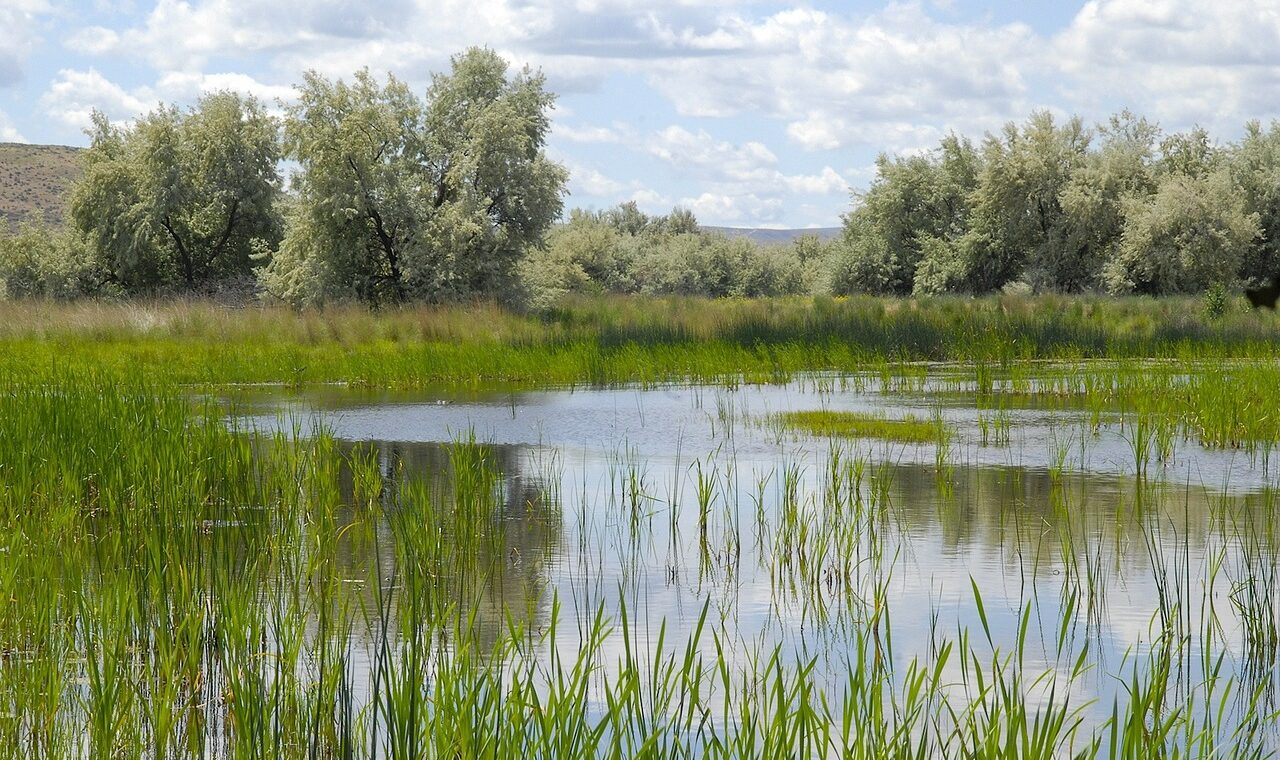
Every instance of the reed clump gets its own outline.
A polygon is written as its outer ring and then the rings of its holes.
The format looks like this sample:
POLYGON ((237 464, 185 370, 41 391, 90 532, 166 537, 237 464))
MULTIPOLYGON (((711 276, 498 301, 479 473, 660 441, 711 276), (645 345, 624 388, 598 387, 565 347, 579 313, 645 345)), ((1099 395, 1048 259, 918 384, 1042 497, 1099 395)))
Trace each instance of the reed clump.
POLYGON ((923 419, 909 415, 899 419, 891 418, 875 413, 829 410, 811 410, 777 413, 772 418, 775 423, 787 429, 798 431, 811 435, 826 437, 867 438, 921 444, 936 442, 945 424, 939 419, 923 419))

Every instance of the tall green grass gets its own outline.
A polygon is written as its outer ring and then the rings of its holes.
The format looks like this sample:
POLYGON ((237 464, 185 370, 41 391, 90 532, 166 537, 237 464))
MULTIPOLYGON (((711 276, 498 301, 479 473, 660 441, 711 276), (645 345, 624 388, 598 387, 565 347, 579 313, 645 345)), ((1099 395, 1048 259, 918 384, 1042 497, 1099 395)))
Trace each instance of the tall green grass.
MULTIPOLYGON (((1171 538, 1147 471, 1184 444, 1265 449, 1279 436, 1264 406, 1280 373, 1269 361, 1240 361, 1206 372, 1208 354, 1261 351, 1263 316, 1227 317, 1221 343, 1194 352, 1180 341, 1201 339, 1167 307, 1132 303, 1044 301, 1048 316, 1022 312, 1024 301, 993 301, 728 303, 611 301, 579 304, 542 322, 486 308, 360 315, 259 312, 222 320, 207 305, 165 306, 145 330, 119 321, 128 307, 50 307, 44 326, 9 327, 0 385, 0 756, 15 757, 861 757, 1266 756, 1274 752, 1272 685, 1277 641, 1274 500, 1209 515, 1231 537, 1195 566, 1189 526, 1171 538), (691 484, 683 513, 678 488, 665 498, 642 461, 622 452, 611 475, 615 494, 584 563, 608 551, 623 568, 618 589, 589 585, 573 600, 551 593, 543 570, 574 512, 558 491, 515 492, 496 448, 464 436, 423 472, 373 446, 341 444, 325 431, 285 423, 275 433, 245 429, 206 383, 339 381, 356 384, 612 382, 700 378, 783 378, 802 369, 838 368, 886 378, 896 393, 928 392, 931 369, 896 370, 906 357, 972 359, 948 378, 998 411, 1009 401, 1062 399, 1121 421, 1134 447, 1133 508, 1116 515, 1115 540, 1141 546, 1158 592, 1146 638, 1115 664, 1095 657, 1107 588, 1122 571, 1096 529, 1079 521, 1066 466, 1050 480, 1050 519, 1012 501, 999 515, 1026 567, 1046 543, 1059 588, 1026 588, 1021 610, 999 610, 983 597, 990 579, 974 579, 960 607, 971 624, 945 629, 935 616, 926 651, 905 651, 896 643, 891 594, 904 548, 888 538, 918 504, 894 501, 894 467, 834 441, 818 474, 793 461, 759 477, 753 511, 728 458, 676 465, 691 484), (635 578, 661 538, 670 542, 691 525, 701 582, 732 584, 746 546, 754 542, 779 620, 799 619, 810 638, 763 641, 740 636, 732 612, 706 602, 680 634, 664 615, 649 621, 635 578), (1154 350, 1168 361, 1065 362, 1031 373, 1024 357, 1154 350), (1112 704, 1096 705, 1086 696, 1102 677, 1123 682, 1112 704), (979 348, 983 328, 1034 329, 979 348), (1227 611, 1243 621, 1239 646, 1222 635, 1227 611), (1002 614, 1014 618, 1010 640, 991 622, 1002 614)), ((927 423, 948 488, 972 477, 937 419, 927 423)), ((718 416, 729 440, 738 414, 724 407, 718 416)), ((967 529, 958 515, 937 517, 957 536, 967 529)))

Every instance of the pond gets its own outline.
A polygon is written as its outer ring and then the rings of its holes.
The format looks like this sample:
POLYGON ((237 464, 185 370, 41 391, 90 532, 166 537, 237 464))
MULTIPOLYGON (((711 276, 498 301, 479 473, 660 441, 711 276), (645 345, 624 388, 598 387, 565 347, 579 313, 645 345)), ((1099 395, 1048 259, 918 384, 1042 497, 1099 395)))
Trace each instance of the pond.
MULTIPOLYGON (((828 694, 850 693, 866 668, 885 666, 899 688, 914 664, 937 664, 936 691, 960 706, 991 699, 976 684, 1017 667, 1023 704, 1031 708, 1067 705, 1082 731, 1073 748, 1087 748, 1091 733, 1129 701, 1135 682, 1162 671, 1170 704, 1186 701, 1200 715, 1230 703, 1211 723, 1222 741, 1273 708, 1277 634, 1276 500, 1269 450, 1208 449, 1183 433, 1159 441, 1118 412, 1054 393, 983 393, 943 368, 917 380, 811 375, 780 385, 664 386, 513 391, 364 392, 348 389, 258 390, 239 397, 240 425, 262 430, 323 428, 349 450, 376 463, 389 502, 404 483, 454 483, 463 448, 491 467, 495 510, 463 528, 486 535, 473 564, 483 580, 472 599, 482 640, 498 642, 514 622, 551 638, 539 644, 540 657, 581 651, 594 616, 603 611, 616 631, 602 643, 596 679, 606 678, 613 662, 688 645, 712 661, 757 671, 774 654, 793 667, 812 667, 812 681, 828 694), (934 421, 940 434, 929 442, 814 436, 780 423, 781 412, 816 410, 934 421)), ((396 531, 389 528, 343 557, 352 568, 381 564, 388 588, 398 583, 396 531)), ((596 713, 609 710, 601 689, 588 689, 596 713)), ((1260 745, 1274 750, 1276 737, 1266 731, 1260 745)), ((352 474, 346 498, 359 501, 352 474)))

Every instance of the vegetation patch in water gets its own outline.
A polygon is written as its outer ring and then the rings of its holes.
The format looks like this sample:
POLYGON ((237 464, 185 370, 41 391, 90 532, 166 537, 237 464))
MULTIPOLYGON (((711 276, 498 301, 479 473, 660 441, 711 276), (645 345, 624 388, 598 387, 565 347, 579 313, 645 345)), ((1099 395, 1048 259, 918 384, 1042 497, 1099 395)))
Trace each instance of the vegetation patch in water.
POLYGON ((817 436, 836 437, 873 438, 915 443, 929 443, 937 440, 945 426, 938 420, 926 420, 910 415, 900 419, 893 419, 877 414, 850 411, 813 410, 777 413, 773 418, 783 427, 817 436))

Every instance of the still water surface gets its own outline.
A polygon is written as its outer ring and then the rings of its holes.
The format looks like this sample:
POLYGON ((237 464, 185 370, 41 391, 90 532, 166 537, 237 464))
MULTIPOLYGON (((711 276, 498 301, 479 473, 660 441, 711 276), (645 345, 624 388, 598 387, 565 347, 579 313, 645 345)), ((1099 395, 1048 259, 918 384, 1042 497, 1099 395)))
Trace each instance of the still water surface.
MULTIPOLYGON (((1239 625, 1238 590, 1260 571, 1276 568, 1273 474, 1265 455, 1206 450, 1193 441, 1177 439, 1172 457, 1151 463, 1145 483, 1136 478, 1130 431, 1118 422, 1060 402, 1020 403, 1004 410, 1008 439, 984 438, 976 396, 926 385, 903 392, 881 393, 874 383, 812 377, 781 386, 611 388, 507 392, 365 393, 339 389, 253 395, 248 422, 262 430, 297 420, 322 424, 347 445, 372 447, 388 479, 447 472, 450 442, 472 438, 487 444, 500 471, 503 509, 493 519, 504 540, 487 588, 486 621, 497 637, 505 613, 524 617, 535 629, 548 627, 554 599, 574 621, 601 603, 616 612, 624 602, 638 641, 653 640, 664 623, 668 642, 684 642, 704 611, 737 637, 739 657, 777 645, 797 660, 817 659, 823 679, 838 690, 849 646, 877 588, 888 606, 894 660, 925 656, 936 641, 965 630, 987 647, 974 587, 980 590, 994 649, 1014 651, 1022 614, 1029 614, 1028 670, 1067 672, 1086 649, 1090 671, 1071 682, 1072 698, 1100 722, 1123 695, 1121 679, 1161 629, 1178 628, 1195 656, 1209 626, 1226 672, 1247 679, 1274 679, 1274 655, 1258 654, 1239 625), (776 412, 817 409, 870 411, 891 416, 941 417, 953 432, 944 446, 859 439, 833 441, 781 429, 769 419, 776 412), (863 516, 835 521, 838 502, 863 516)), ((570 652, 580 643, 577 625, 560 625, 556 642, 570 652)), ((390 551, 350 562, 387 562, 390 551)))

